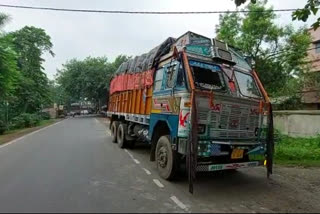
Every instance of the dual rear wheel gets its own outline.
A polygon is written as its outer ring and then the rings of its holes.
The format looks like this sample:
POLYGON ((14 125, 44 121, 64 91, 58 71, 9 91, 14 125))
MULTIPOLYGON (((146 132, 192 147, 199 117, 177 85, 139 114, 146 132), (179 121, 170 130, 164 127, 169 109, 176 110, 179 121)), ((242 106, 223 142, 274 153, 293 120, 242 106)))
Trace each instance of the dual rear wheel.
POLYGON ((111 131, 112 141, 113 143, 117 143, 120 148, 133 147, 134 145, 134 141, 130 139, 131 140, 129 140, 127 124, 119 122, 120 121, 113 121, 111 127, 111 131))
MULTIPOLYGON (((178 155, 172 148, 169 135, 163 135, 157 140, 155 155, 156 159, 156 163, 159 175, 163 178, 167 180, 171 180, 175 177, 179 167, 179 159, 178 155)), ((127 124, 117 121, 113 121, 111 126, 111 130, 112 142, 117 143, 120 148, 133 147, 134 141, 128 139, 129 137, 127 136, 128 130, 127 124)))

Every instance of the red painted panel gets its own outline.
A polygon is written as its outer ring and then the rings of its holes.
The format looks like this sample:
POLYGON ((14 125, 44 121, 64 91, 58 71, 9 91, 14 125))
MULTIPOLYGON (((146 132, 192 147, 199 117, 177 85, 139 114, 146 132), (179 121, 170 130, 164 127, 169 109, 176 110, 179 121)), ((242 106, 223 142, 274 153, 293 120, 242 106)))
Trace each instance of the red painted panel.
POLYGON ((152 86, 153 84, 153 76, 154 70, 149 70, 140 73, 130 74, 122 74, 113 78, 111 81, 110 86, 110 94, 117 92, 129 90, 147 88, 145 87, 152 86))

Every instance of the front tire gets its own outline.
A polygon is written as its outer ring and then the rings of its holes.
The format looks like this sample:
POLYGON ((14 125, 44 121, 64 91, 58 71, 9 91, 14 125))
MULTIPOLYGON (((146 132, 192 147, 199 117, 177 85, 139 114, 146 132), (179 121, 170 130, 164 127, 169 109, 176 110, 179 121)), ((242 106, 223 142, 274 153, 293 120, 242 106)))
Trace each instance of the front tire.
POLYGON ((113 121, 111 125, 111 132, 112 142, 115 143, 117 142, 117 132, 119 125, 119 121, 113 121))
POLYGON ((169 136, 165 135, 166 136, 161 136, 158 141, 156 147, 156 162, 159 175, 164 179, 168 180, 172 180, 175 176, 177 172, 178 167, 177 156, 175 152, 172 149, 169 136))

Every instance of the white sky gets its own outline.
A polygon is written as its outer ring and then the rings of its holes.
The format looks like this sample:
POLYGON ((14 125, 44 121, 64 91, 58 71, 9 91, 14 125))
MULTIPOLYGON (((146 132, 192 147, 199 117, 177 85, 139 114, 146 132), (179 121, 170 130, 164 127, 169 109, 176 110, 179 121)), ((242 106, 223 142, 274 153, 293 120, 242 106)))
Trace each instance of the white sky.
MULTIPOLYGON (((177 37, 190 30, 211 38, 215 37, 215 27, 219 19, 219 14, 195 15, 140 15, 118 14, 97 14, 43 11, 20 9, 6 8, 0 7, 0 11, 9 14, 13 20, 5 27, 5 31, 10 31, 17 30, 27 25, 31 25, 42 28, 50 35, 54 46, 53 50, 56 55, 54 58, 48 55, 45 56, 46 61, 44 65, 45 71, 51 80, 59 67, 69 59, 74 58, 82 59, 88 56, 106 56, 112 61, 118 54, 137 55, 147 52, 170 36, 177 37)), ((0 0, 0 4, 5 4, 48 7, 83 9, 120 10, 145 11, 201 11, 224 10, 236 10, 233 0, 53 0, 0 0)), ((269 0, 269 4, 274 6, 275 9, 294 8, 302 8, 307 0, 269 0)), ((280 25, 292 23, 296 26, 300 26, 304 24, 303 22, 292 22, 291 17, 291 12, 282 13, 278 21, 280 25)), ((310 26, 316 18, 312 17, 307 23, 310 26)))

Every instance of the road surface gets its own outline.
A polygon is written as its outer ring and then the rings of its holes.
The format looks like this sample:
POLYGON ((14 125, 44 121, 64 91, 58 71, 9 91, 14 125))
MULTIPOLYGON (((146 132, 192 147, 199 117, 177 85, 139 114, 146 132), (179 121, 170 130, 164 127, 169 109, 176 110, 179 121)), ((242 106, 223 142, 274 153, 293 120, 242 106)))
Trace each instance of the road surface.
POLYGON ((261 168, 240 171, 233 173, 219 173, 199 175, 195 187, 195 195, 188 194, 188 186, 186 177, 182 176, 179 180, 170 183, 161 179, 157 174, 155 164, 148 161, 149 147, 139 145, 133 150, 123 150, 111 142, 111 138, 106 128, 105 120, 92 117, 75 117, 60 122, 35 132, 15 141, 0 147, 0 212, 188 212, 304 212, 320 211, 320 207, 317 201, 320 197, 319 182, 317 178, 320 174, 319 170, 308 171, 302 168, 299 172, 312 174, 309 184, 305 182, 303 175, 295 176, 296 172, 289 168, 282 169, 280 174, 275 174, 272 180, 267 180, 265 176, 265 170, 261 168))

